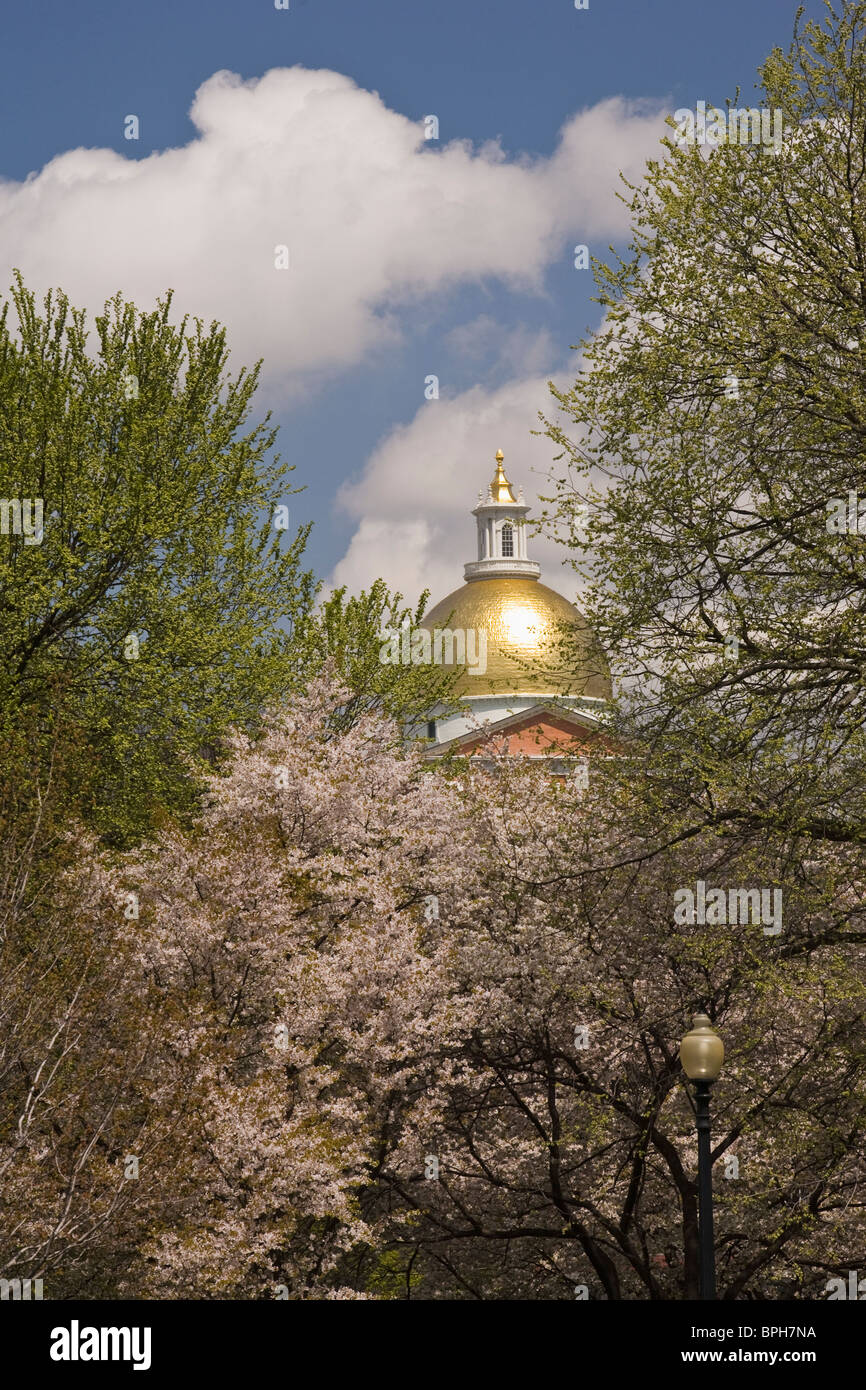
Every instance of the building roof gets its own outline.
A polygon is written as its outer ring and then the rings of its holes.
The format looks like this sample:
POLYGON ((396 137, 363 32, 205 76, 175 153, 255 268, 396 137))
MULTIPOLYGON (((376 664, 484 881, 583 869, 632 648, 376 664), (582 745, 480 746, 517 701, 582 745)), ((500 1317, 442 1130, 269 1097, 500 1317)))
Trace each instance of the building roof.
POLYGON ((450 753, 456 753, 468 756, 488 751, 491 743, 504 744, 504 751, 511 756, 547 758, 565 753, 578 754, 585 752, 590 744, 602 752, 613 751, 613 745, 591 716, 547 702, 543 702, 531 708, 470 730, 427 750, 425 757, 430 762, 450 753))

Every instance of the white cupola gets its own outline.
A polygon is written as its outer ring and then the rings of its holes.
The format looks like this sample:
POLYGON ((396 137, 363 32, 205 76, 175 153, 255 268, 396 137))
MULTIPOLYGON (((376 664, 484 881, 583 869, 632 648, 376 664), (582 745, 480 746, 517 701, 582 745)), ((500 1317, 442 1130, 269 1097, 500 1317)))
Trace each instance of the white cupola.
POLYGON ((477 525, 478 559, 464 566, 464 577, 467 582, 475 579, 518 576, 539 578, 540 566, 527 558, 526 517, 531 508, 524 501, 522 489, 516 499, 503 468, 503 454, 500 449, 496 455, 497 470, 486 497, 480 492, 478 504, 473 510, 477 525))

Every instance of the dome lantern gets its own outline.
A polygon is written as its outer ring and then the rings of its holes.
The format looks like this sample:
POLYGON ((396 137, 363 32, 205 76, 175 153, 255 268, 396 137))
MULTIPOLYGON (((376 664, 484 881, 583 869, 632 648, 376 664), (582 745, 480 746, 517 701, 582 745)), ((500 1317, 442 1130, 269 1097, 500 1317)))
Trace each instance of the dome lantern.
POLYGON ((464 565, 464 577, 467 582, 483 579, 523 576, 538 579, 541 567, 527 557, 526 517, 530 509, 523 499, 522 490, 516 499, 503 467, 504 456, 501 449, 496 452, 496 471, 486 497, 481 497, 473 512, 477 523, 477 559, 464 565))

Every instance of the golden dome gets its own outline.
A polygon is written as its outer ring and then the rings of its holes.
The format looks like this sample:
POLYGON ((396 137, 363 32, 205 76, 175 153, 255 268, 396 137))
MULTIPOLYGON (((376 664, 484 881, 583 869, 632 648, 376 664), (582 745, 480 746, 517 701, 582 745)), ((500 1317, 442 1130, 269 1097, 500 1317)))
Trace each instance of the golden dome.
POLYGON ((432 632, 435 628, 467 631, 486 632, 486 669, 475 674, 466 668, 456 684, 456 693, 464 696, 508 693, 572 695, 610 699, 612 691, 608 664, 589 625, 577 608, 560 595, 533 577, 517 575, 474 579, 449 595, 425 615, 422 626, 432 632))

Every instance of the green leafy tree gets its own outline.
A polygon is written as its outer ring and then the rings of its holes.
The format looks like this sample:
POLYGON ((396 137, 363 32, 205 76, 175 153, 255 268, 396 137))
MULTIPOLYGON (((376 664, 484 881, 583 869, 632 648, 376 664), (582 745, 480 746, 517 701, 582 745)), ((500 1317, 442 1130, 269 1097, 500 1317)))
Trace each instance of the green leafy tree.
POLYGON ((61 293, 48 293, 41 309, 18 275, 0 317, 0 735, 34 719, 48 741, 58 718, 75 724, 79 752, 68 785, 101 832, 120 843, 143 832, 161 809, 188 810, 196 796, 189 760, 216 750, 229 723, 247 728, 292 680, 291 629, 308 612, 316 589, 311 575, 300 568, 307 530, 287 539, 275 509, 285 502, 288 467, 271 454, 276 432, 268 423, 247 424, 260 366, 228 374, 226 335, 220 326, 170 322, 171 294, 145 314, 117 295, 96 318, 96 340, 90 340, 84 317, 61 293))
POLYGON ((382 579, 376 579, 368 590, 347 598, 346 587, 334 590, 317 611, 310 614, 298 631, 296 651, 299 673, 322 672, 330 663, 351 695, 338 714, 338 725, 344 729, 366 714, 380 712, 404 724, 420 722, 436 704, 453 704, 453 688, 459 672, 431 664, 405 664, 381 660, 386 634, 420 626, 430 592, 424 590, 414 608, 405 604, 401 593, 391 593, 382 579))
POLYGON ((585 342, 583 368, 573 390, 553 393, 565 417, 545 428, 561 451, 551 512, 593 583, 587 613, 618 662, 624 731, 639 734, 658 755, 653 772, 670 787, 669 805, 690 805, 694 834, 703 824, 776 831, 841 843, 866 839, 864 708, 866 704, 866 53, 866 4, 849 0, 819 24, 798 18, 790 51, 775 50, 761 69, 767 129, 784 113, 782 148, 752 138, 756 127, 729 103, 719 144, 689 144, 683 121, 640 187, 632 187, 633 239, 629 256, 595 270, 606 317, 599 334, 585 342))

